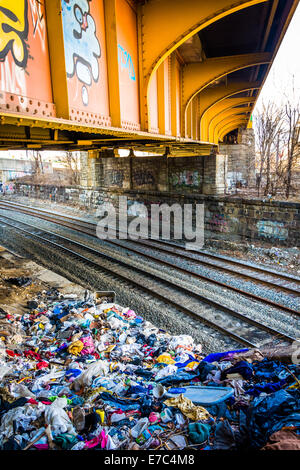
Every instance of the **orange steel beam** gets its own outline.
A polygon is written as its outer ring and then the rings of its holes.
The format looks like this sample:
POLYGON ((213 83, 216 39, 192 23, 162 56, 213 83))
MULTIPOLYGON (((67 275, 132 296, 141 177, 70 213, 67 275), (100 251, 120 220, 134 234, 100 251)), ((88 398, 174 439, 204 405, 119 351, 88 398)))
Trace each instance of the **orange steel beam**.
POLYGON ((201 30, 215 22, 229 15, 246 8, 268 1, 269 0, 246 0, 242 1, 224 0, 199 0, 196 2, 193 0, 166 0, 162 1, 154 0, 149 0, 140 6, 141 24, 143 39, 143 55, 144 61, 143 66, 145 78, 150 76, 166 58, 170 54, 188 39, 201 30))
POLYGON ((121 117, 120 94, 119 75, 118 52, 118 45, 116 25, 117 24, 116 13, 116 0, 104 0, 104 8, 106 28, 105 27, 106 36, 107 58, 107 68, 109 84, 109 103, 111 120, 113 127, 121 127, 121 117))
POLYGON ((51 71, 51 76, 53 96, 58 116, 64 119, 69 119, 69 108, 68 91, 66 67, 64 58, 65 56, 64 41, 61 8, 61 0, 45 0, 46 12, 46 20, 48 36, 48 42, 51 71))

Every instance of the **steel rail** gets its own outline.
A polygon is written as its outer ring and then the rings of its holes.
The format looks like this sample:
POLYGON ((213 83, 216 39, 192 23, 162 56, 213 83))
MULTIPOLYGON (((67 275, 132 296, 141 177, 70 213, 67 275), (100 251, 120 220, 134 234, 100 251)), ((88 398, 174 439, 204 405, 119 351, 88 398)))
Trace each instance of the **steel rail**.
MULTIPOLYGON (((131 247, 125 246, 117 241, 108 239, 106 242, 114 244, 134 253, 152 260, 158 263, 168 266, 191 276, 228 289, 236 292, 254 300, 262 302, 271 306, 288 312, 300 316, 300 311, 293 309, 289 307, 249 292, 243 289, 237 288, 226 283, 215 280, 209 277, 178 266, 175 264, 150 255, 139 250, 136 250, 131 247)), ((59 224, 94 237, 97 238, 94 230, 82 228, 82 224, 86 224, 95 228, 96 224, 91 223, 76 219, 72 217, 59 214, 55 214, 55 217, 47 211, 42 211, 50 215, 50 216, 37 213, 35 209, 25 207, 23 210, 19 209, 21 212, 41 218, 54 223, 58 223, 59 218, 59 224), (65 221, 71 219, 73 223, 73 225, 65 221)), ((198 264, 198 260, 189 256, 185 253, 174 252, 167 248, 157 247, 155 244, 143 241, 144 242, 138 241, 139 244, 151 249, 155 249, 172 255, 186 259, 194 263, 198 264)), ((257 281, 261 283, 266 283, 274 288, 286 290, 289 292, 300 294, 296 290, 292 289, 266 281, 260 279, 254 278, 257 281)), ((211 267, 212 265, 216 269, 227 270, 227 268, 216 266, 210 263, 207 264, 211 267)), ((234 270, 234 274, 243 277, 249 277, 243 273, 238 273, 234 270)), ((160 242, 166 245, 170 245, 175 248, 177 248, 175 244, 164 242, 160 242)), ((130 242, 138 242, 135 240, 130 240, 130 242)), ((205 262, 200 261, 201 264, 205 264, 205 262)), ((228 261, 221 258, 222 261, 228 261)), ((274 272, 270 274, 274 276, 274 272)))
MULTIPOLYGON (((192 292, 188 289, 173 282, 152 274, 143 269, 128 265, 128 264, 109 255, 102 253, 92 248, 70 239, 62 236, 50 231, 41 229, 34 227, 30 224, 24 222, 14 221, 17 223, 28 226, 36 230, 46 232, 44 233, 48 234, 87 251, 95 256, 106 259, 110 262, 138 272, 143 275, 149 276, 156 281, 181 291, 185 294, 209 305, 228 314, 269 333, 278 338, 282 338, 291 343, 297 340, 296 339, 258 322, 225 306, 194 292, 192 292)), ((232 337, 232 334, 241 341, 241 337, 233 333, 208 320, 196 314, 191 310, 163 296, 164 301, 171 303, 181 310, 191 313, 199 319, 199 318, 215 328, 232 337)), ((56 246, 71 252, 71 250, 45 238, 4 221, 5 224, 29 234, 48 242, 56 246)), ((153 291, 153 289, 146 288, 143 284, 137 283, 138 286, 147 291, 153 296, 157 296, 158 293, 153 291)), ((124 276, 120 275, 121 277, 127 281, 136 283, 136 281, 130 280, 124 276)), ((119 276, 119 274, 111 270, 109 270, 112 274, 119 276)), ((72 251, 72 253, 82 258, 82 256, 72 251)), ((102 266, 100 267, 107 271, 108 268, 102 266)), ((245 344, 246 340, 250 345, 249 341, 242 338, 245 344)), ((11 220, 9 217, 1 216, 1 218, 7 218, 11 220)), ((251 342, 252 347, 256 347, 251 342)), ((161 294, 159 294, 161 299, 161 294)))

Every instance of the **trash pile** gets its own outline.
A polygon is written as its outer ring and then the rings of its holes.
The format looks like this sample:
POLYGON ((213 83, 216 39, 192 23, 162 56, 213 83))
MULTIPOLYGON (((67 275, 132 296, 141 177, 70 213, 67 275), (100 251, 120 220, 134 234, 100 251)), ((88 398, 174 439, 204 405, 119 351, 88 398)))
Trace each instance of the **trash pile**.
POLYGON ((28 312, 24 314, 8 314, 2 309, 0 314, 0 450, 116 450, 176 450, 300 449, 300 416, 299 365, 266 359, 258 350, 243 350, 212 354, 205 357, 200 346, 188 335, 173 336, 157 328, 130 309, 98 299, 89 293, 84 299, 38 298, 28 302, 28 312))

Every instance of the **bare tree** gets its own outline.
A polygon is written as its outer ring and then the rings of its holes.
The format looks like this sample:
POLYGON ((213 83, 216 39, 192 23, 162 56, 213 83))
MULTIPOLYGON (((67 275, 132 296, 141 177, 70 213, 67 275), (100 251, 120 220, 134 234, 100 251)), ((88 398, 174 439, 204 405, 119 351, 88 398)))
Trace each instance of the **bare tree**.
POLYGON ((284 118, 286 130, 285 133, 285 137, 287 157, 286 180, 286 184, 285 193, 287 200, 290 196, 292 184, 293 171, 298 160, 300 156, 299 142, 300 138, 300 100, 297 102, 291 99, 288 99, 285 105, 284 110, 284 118))
POLYGON ((266 174, 266 178, 265 195, 269 194, 271 185, 271 158, 283 126, 283 111, 273 102, 269 101, 262 104, 262 110, 257 113, 254 119, 256 134, 256 140, 258 152, 257 153, 259 161, 259 172, 257 180, 257 185, 258 195, 259 197, 262 184, 262 178, 264 171, 266 174))
POLYGON ((70 177, 69 176, 70 184, 73 185, 79 185, 80 180, 79 161, 80 163, 79 153, 77 152, 73 152, 67 151, 64 156, 59 158, 59 161, 65 166, 69 173, 70 177))
POLYGON ((34 178, 39 178, 42 173, 43 175, 44 171, 42 159, 42 156, 40 152, 38 151, 33 150, 31 151, 26 150, 26 155, 28 159, 33 161, 33 174, 34 178))

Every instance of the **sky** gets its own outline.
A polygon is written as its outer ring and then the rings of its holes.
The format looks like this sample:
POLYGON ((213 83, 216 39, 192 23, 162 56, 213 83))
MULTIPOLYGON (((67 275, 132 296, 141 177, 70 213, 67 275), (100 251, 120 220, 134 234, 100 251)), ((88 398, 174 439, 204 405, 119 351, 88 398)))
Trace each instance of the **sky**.
POLYGON ((283 98, 284 92, 291 96, 292 84, 292 78, 294 74, 294 81, 296 96, 300 97, 300 4, 299 4, 285 35, 265 83, 262 89, 256 105, 254 113, 259 110, 263 101, 272 100, 276 101, 278 104, 283 98))

